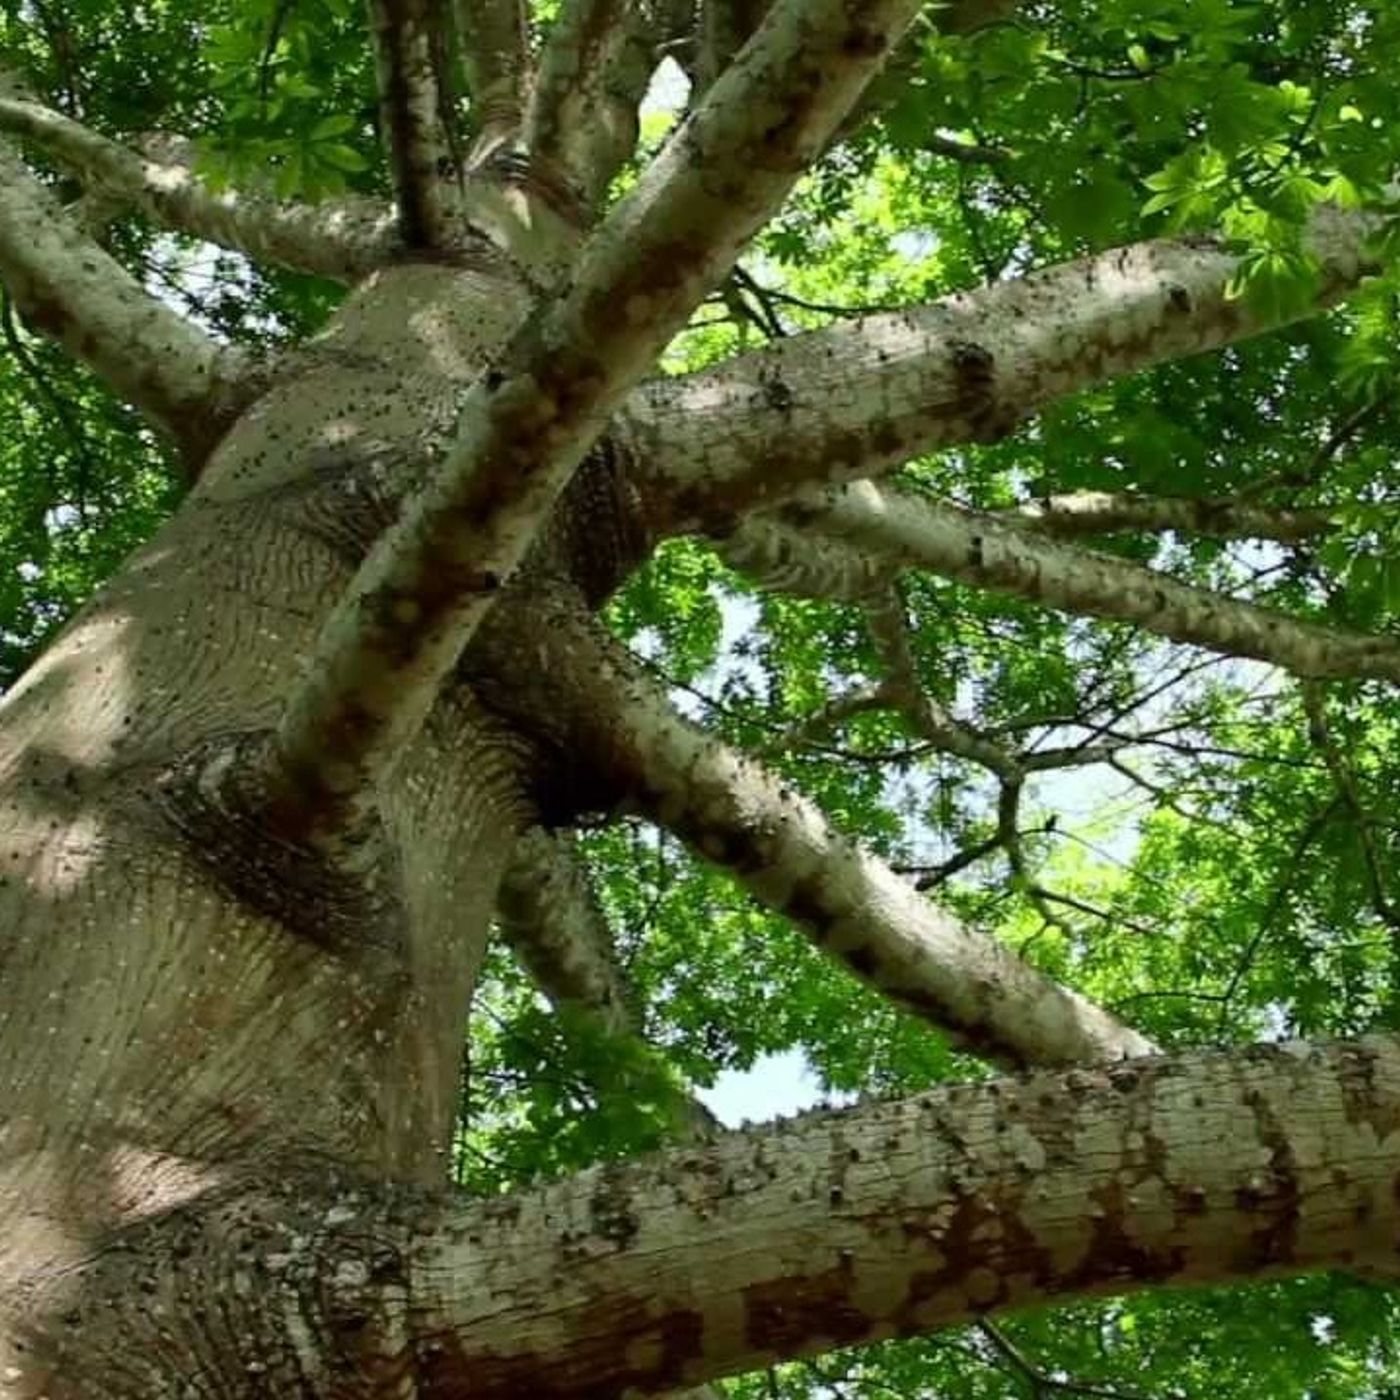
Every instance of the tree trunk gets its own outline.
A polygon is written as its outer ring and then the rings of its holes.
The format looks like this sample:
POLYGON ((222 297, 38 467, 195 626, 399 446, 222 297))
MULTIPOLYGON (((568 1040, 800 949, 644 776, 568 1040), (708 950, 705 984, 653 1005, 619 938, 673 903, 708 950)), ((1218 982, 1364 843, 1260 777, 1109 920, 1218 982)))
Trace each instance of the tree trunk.
POLYGON ((501 870, 532 807, 527 794, 535 753, 464 692, 444 701, 378 791, 379 819, 337 868, 313 868, 190 787, 183 774, 213 744, 270 727, 323 619, 403 490, 438 447, 458 393, 521 310, 515 287, 477 271, 413 266, 376 276, 226 438, 185 506, 85 610, 7 698, 0 733, 0 1103, 0 1272, 7 1280, 70 1265, 118 1228, 166 1210, 224 1176, 286 1159, 326 1159, 375 1177, 441 1185, 452 1140, 463 1024, 501 870))

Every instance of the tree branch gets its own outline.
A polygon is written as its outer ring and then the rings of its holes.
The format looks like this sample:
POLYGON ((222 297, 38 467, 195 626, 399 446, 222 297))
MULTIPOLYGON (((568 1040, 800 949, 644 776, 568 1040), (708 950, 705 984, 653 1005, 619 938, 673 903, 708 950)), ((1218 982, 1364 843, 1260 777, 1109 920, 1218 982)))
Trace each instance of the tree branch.
POLYGON ((510 143, 521 125, 531 69, 528 38, 528 15, 524 0, 453 0, 454 26, 477 129, 467 164, 472 168, 487 161, 495 151, 510 143))
MULTIPOLYGON (((574 843, 567 835, 534 828, 521 837, 498 894, 497 908, 500 930, 535 982, 556 1007, 571 1006, 591 1017, 608 1035, 628 1041, 665 1073, 664 1059, 643 1039, 614 950, 611 933, 574 843)), ((683 1117, 677 1125, 685 1141, 707 1142, 723 1129, 721 1124, 699 1100, 676 1084, 676 1098, 683 1117)), ((722 1400, 717 1391, 705 1386, 671 1394, 671 1400, 722 1400)))
POLYGON ((572 839, 565 833, 552 833, 537 827, 526 832, 519 840, 496 898, 500 931, 536 983, 555 1004, 575 1005, 586 1009, 609 1034, 634 1034, 637 1027, 625 980, 616 959, 611 934, 572 839))
POLYGON ((638 108, 657 61, 659 10, 665 7, 629 0, 568 0, 547 36, 525 118, 525 144, 532 161, 540 162, 575 189, 585 212, 595 210, 606 194, 609 183, 635 149, 638 133, 638 108))
POLYGON ((871 0, 855 7, 837 0, 783 0, 746 54, 697 109, 591 241, 566 292, 530 319, 462 403, 461 435, 367 558, 318 639, 303 685, 291 697, 275 736, 252 764, 215 760, 198 781, 240 811, 252 807, 284 841, 337 850, 367 809, 374 776, 422 721, 442 681, 531 542, 570 475, 612 412, 705 294, 727 274, 742 244, 778 204, 872 73, 892 36, 917 8, 917 0, 871 0))
MULTIPOLYGON (((659 529, 675 532, 714 527, 756 506, 782 500, 803 486, 869 476, 942 446, 999 439, 1042 405, 1106 380, 1260 334, 1279 325, 1228 292, 1238 260, 1214 241, 1148 241, 906 310, 863 317, 777 341, 707 371, 649 383, 628 404, 628 422, 638 445, 648 512, 659 529)), ((1309 240, 1324 272, 1313 304, 1294 313, 1307 316, 1345 296, 1378 267, 1367 248, 1375 218, 1326 210, 1316 218, 1309 240)))
POLYGON ((337 1180, 322 1167, 156 1212, 119 1242, 38 1279, 24 1297, 28 1365, 57 1391, 101 1369, 116 1393, 178 1391, 186 1350, 170 1341, 183 1328, 208 1330, 200 1300, 219 1299, 222 1352, 272 1390, 311 1358, 337 1358, 335 1375, 312 1373, 320 1391, 355 1390, 382 1376, 422 1393, 513 1400, 524 1394, 649 1394, 848 1344, 927 1332, 1005 1309, 1142 1287, 1216 1284, 1335 1268, 1391 1277, 1400 1213, 1395 1180, 1395 1125, 1400 1116, 1400 1048, 1390 1036, 1352 1042, 1254 1047, 933 1089, 912 1099, 825 1113, 622 1165, 605 1164, 544 1188, 482 1202, 337 1180), (103 1309, 104 1328, 73 1326, 89 1306, 103 1309), (131 1343, 118 1358, 107 1340, 115 1327, 131 1343))
POLYGON ((1004 513, 1055 537, 1068 538, 1125 530, 1171 531, 1223 539, 1254 538, 1292 544, 1328 531, 1335 526, 1332 514, 1324 509, 1287 509, 1255 504, 1244 499, 1146 496, 1128 492, 1082 491, 1048 497, 1012 508, 1004 513))
POLYGON ((1038 533, 950 503, 924 499, 865 482, 813 495, 783 508, 782 519, 789 530, 808 528, 821 531, 892 566, 923 568, 974 586, 1010 594, 1081 615, 1131 622, 1152 633, 1222 653, 1267 661, 1303 677, 1368 677, 1400 682, 1400 640, 1330 629, 1184 583, 1135 563, 1043 537, 1038 533))
POLYGON ((10 151, 0 145, 0 275, 29 324, 60 343, 175 441, 192 472, 258 387, 245 356, 218 343, 145 291, 124 268, 62 215, 45 189, 10 151))
POLYGON ((705 858, 728 870, 761 902, 793 919, 819 947, 892 1000, 949 1031, 961 1044, 1017 1063, 1067 1063, 1148 1053, 1151 1043, 1085 1000, 1030 968, 1001 944, 961 925, 926 901, 878 859, 838 834, 819 810, 750 757, 736 752, 677 713, 658 684, 627 654, 581 615, 553 612, 539 616, 540 663, 563 694, 574 697, 569 712, 571 749, 597 765, 601 782, 611 785, 642 814, 677 834, 705 858))
POLYGON ((453 185, 447 180, 450 133, 444 129, 443 0, 369 0, 370 28, 374 46, 380 101, 381 127, 388 154, 401 238, 408 249, 440 249, 450 245, 454 221, 453 185))
POLYGON ((55 159, 85 178, 99 192, 116 198, 165 227, 187 233, 254 258, 348 283, 388 261, 401 246, 389 211, 367 200, 349 200, 321 205, 289 203, 233 191, 213 193, 182 163, 149 159, 51 109, 20 99, 0 97, 0 128, 31 141, 55 159))

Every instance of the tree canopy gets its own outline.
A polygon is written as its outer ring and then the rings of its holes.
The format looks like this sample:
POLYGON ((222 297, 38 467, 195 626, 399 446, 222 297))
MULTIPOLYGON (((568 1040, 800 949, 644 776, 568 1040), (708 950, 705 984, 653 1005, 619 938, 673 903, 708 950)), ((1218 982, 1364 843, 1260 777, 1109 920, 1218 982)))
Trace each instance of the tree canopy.
MULTIPOLYGON (((1400 1031, 1400 637, 1400 429, 1393 180, 1400 153, 1400 6, 1385 0, 1040 0, 1022 5, 929 7, 789 200, 665 349, 656 413, 696 416, 736 353, 804 354, 807 331, 868 325, 873 354, 898 356, 905 309, 952 297, 939 315, 979 318, 997 290, 1070 263, 1116 294, 1134 244, 1231 261, 1215 334, 1135 358, 1133 325, 1103 333, 1101 370, 1008 413, 1000 403, 944 448, 905 460, 895 428, 888 476, 768 506, 761 481, 737 516, 679 528, 604 605, 605 624, 681 711, 768 770, 921 893, 1167 1050, 1400 1031), (1328 250, 1337 228, 1362 229, 1364 275, 1340 279, 1328 250)), ((909 1095, 944 1081, 986 1078, 989 1064, 820 952, 723 862, 709 863, 636 808, 591 813, 575 836, 602 968, 551 981, 511 932, 541 897, 566 898, 527 864, 501 893, 501 929, 470 1017, 454 1165, 458 1185, 486 1198, 655 1148, 697 1131, 696 1092, 779 1053, 800 1052, 829 1100, 909 1095)), ((253 364, 316 333, 345 295, 334 268, 290 270, 167 226, 136 196, 104 202, 80 177, 106 157, 72 147, 78 129, 196 173, 204 188, 337 207, 390 195, 373 58, 358 0, 2 0, 0 130, 141 284, 253 364)), ((724 1383, 747 1397, 1285 1397, 1334 1400, 1400 1395, 1396 1296, 1385 1280, 1331 1273, 1221 1290, 1127 1294, 819 1356, 724 1383)), ((188 487, 182 452, 5 296, 0 326, 0 685, 11 686, 68 617, 175 508, 188 487)), ((631 189, 708 80, 701 40, 683 30, 652 73, 638 145, 606 197, 631 189)), ((768 385, 775 456, 792 427, 783 378, 768 385)), ((569 6, 536 0, 529 15, 537 46, 569 6)), ((490 137, 480 99, 468 109, 474 140, 490 137)), ((959 380, 982 373, 971 331, 959 380)), ((1201 300, 1181 272, 1183 321, 1201 300)))

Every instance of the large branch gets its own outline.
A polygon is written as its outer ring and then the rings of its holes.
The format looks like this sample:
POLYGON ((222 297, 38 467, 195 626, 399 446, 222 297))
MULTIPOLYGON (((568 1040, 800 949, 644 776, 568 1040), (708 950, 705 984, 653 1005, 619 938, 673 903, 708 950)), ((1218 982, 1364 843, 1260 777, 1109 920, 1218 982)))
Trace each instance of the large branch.
POLYGON ((959 1042, 1007 1061, 1026 1063, 1073 1063, 1149 1053, 1151 1043, 1101 1009, 1031 968, 998 941, 965 927, 927 901, 872 854, 837 833, 820 810, 754 759, 735 751, 679 714, 661 689, 628 653, 579 616, 552 613, 537 626, 539 664, 569 701, 571 745, 576 755, 586 754, 618 792, 642 814, 680 836, 700 855, 727 870, 763 903, 791 918, 824 951, 895 1002, 945 1029, 959 1042))
MULTIPOLYGON (((815 530, 848 549, 890 569, 917 567, 978 587, 1009 594, 1078 614, 1133 623, 1155 634, 1225 654, 1259 659, 1304 677, 1368 677, 1400 682, 1400 640, 1327 628, 1180 581, 1158 571, 1077 545, 1044 537, 1038 531, 943 501, 928 500, 863 481, 811 495, 782 508, 781 518, 789 539, 794 531, 815 530)), ((767 524, 756 520, 741 527, 740 534, 762 534, 767 524)))
MULTIPOLYGON (((1229 294, 1238 260, 1214 241, 1148 241, 900 312, 872 315, 780 341, 695 375, 650 382, 629 403, 628 421, 641 453, 650 514, 660 528, 677 531, 704 527, 789 496, 804 486, 869 476, 939 447, 1002 437, 1029 413, 1051 401, 1128 373, 1221 346, 1277 327, 1281 322, 1229 294)), ((1351 292, 1377 265, 1367 249, 1375 219, 1327 210, 1317 216, 1309 238, 1323 270, 1313 305, 1297 315, 1313 314, 1351 292)))
POLYGON ((223 346, 150 294, 120 265, 58 210, 50 195, 11 152, 0 145, 0 277, 29 324, 60 343, 174 440, 193 469, 256 391, 255 377, 243 355, 223 346))
MULTIPOLYGON (((917 8, 917 0, 783 0, 745 54, 674 136, 630 195, 615 208, 582 256, 570 287, 524 326, 462 404, 461 434, 368 557, 320 636, 305 677, 257 764, 232 777, 245 788, 236 805, 257 807, 280 838, 312 846, 334 845, 362 814, 376 774, 420 723, 444 678, 525 552, 570 475, 612 412, 706 293, 726 275, 744 241, 776 207, 876 68, 888 43, 917 8)), ((224 786, 211 770, 203 785, 224 786)))
POLYGON ((412 1393, 509 1400, 523 1396, 648 1394, 842 1346, 932 1331, 998 1310, 1153 1286, 1237 1283, 1328 1268, 1393 1276, 1400 1207, 1395 1181, 1400 1098, 1400 1047, 1389 1037, 1342 1044, 1265 1046, 935 1089, 915 1098, 811 1117, 626 1164, 601 1166, 545 1188, 476 1202, 331 1181, 324 1170, 156 1213, 117 1247, 91 1251, 24 1294, 34 1388, 64 1393, 100 1364, 115 1393, 175 1394, 188 1379, 188 1356, 209 1343, 208 1300, 218 1300, 220 1358, 246 1365, 262 1393, 361 1394, 390 1383, 412 1393), (119 1358, 109 1347, 114 1329, 131 1340, 119 1358), (101 1311, 102 1328, 82 1327, 88 1308, 101 1311))
POLYGON ((370 30, 373 39, 380 100, 381 128, 387 148, 401 237, 408 248, 441 249, 450 245, 454 221, 454 185, 447 181, 451 133, 444 128, 445 96, 445 0, 369 0, 370 30))
POLYGON ((453 0, 454 25, 459 53, 463 65, 475 123, 474 141, 469 163, 474 165, 488 159, 495 150, 510 142, 522 123, 525 95, 531 74, 527 7, 523 0, 453 0))
POLYGON ((101 191, 167 227, 259 259, 348 283, 388 261, 401 247, 390 211, 366 199, 317 205, 280 201, 230 190, 217 192, 208 189, 188 164, 148 158, 49 108, 21 99, 0 97, 0 127, 28 140, 101 191))

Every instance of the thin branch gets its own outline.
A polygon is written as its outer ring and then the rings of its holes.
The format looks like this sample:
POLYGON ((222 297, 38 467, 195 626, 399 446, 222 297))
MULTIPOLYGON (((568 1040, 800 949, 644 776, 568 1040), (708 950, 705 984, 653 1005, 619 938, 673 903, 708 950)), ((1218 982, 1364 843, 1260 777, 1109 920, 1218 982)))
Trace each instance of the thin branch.
POLYGON ((819 810, 751 757, 736 752, 674 711, 662 686, 585 616, 561 611, 541 615, 533 633, 541 638, 540 664, 571 699, 569 719, 571 752, 607 755, 600 781, 615 784, 638 811, 682 838, 699 854, 726 869, 760 901, 792 919, 818 947, 898 1004, 931 1021, 971 1048, 1013 1062, 1069 1062, 1145 1053, 1147 1040, 1104 1015, 1100 1009, 1021 962, 1004 945, 958 923, 924 899, 876 857, 838 834, 819 810))
POLYGON ((245 356, 221 345, 151 295, 117 262, 59 212, 49 194, 13 154, 0 145, 0 276, 29 325, 60 343, 176 442, 192 471, 258 388, 245 356))
POLYGON ((484 163, 497 150, 510 144, 520 127, 531 69, 528 41, 528 14, 524 0, 452 0, 455 33, 475 120, 475 134, 468 160, 470 168, 484 163))
POLYGON ((454 221, 454 185, 448 179, 450 136, 443 123, 444 0, 369 0, 370 27, 374 46, 380 101, 381 124, 397 206, 399 230, 404 246, 414 249, 440 249, 450 245, 454 221))
POLYGON ((866 604, 866 617, 880 660, 885 669, 890 693, 917 733, 937 749, 971 761, 1006 779, 1020 773, 1020 766, 1014 755, 947 712, 921 683, 911 646, 903 602, 893 588, 866 604))
POLYGON ((400 246, 391 211, 367 200, 348 200, 319 205, 284 202, 229 190, 216 193, 208 188, 187 164, 149 159, 51 109, 20 99, 0 97, 0 127, 31 142, 88 181, 96 191, 135 209, 161 225, 285 267, 349 283, 391 259, 400 246))
POLYGON ((1084 491, 1048 497, 1013 508, 1005 513, 1060 539, 1124 530, 1172 531, 1223 539, 1264 539, 1291 544, 1326 532, 1336 526, 1332 513, 1325 509, 1293 510, 1257 505, 1235 498, 1154 497, 1122 492, 1084 491))
MULTIPOLYGON (((556 1007, 571 1007, 583 1013, 609 1036, 629 1043, 667 1079, 677 1078, 656 1050, 643 1039, 641 1022, 616 955, 612 933, 576 845, 567 833, 551 833, 535 827, 520 837, 496 898, 499 929, 535 982, 556 1007)), ((711 1136, 723 1126, 699 1100, 675 1083, 676 1099, 683 1116, 678 1125, 691 1140, 711 1136)))
POLYGON ((460 436, 369 555, 321 633, 301 686, 291 697, 275 734, 253 763, 214 761, 199 781, 241 810, 256 809, 282 840, 336 850, 368 811, 375 776, 423 720, 442 681, 530 545, 559 493, 615 408, 707 292, 726 276, 742 244, 779 203, 874 70, 889 40, 918 8, 917 0, 876 0, 854 7, 839 0, 783 0, 741 64, 725 75, 590 242, 566 291, 527 322, 462 403, 460 436))
POLYGON ((1371 904, 1376 914, 1390 931, 1394 943, 1400 949, 1400 911, 1387 893, 1384 860, 1375 840, 1375 820, 1364 801, 1353 765, 1336 741, 1331 729, 1323 688, 1315 681, 1301 686, 1304 711, 1308 720, 1310 741, 1322 756, 1338 793, 1350 810, 1353 817, 1370 888, 1371 904))
MULTIPOLYGON (((628 403, 631 429, 644 449, 642 487, 656 528, 680 533, 717 526, 760 504, 780 502, 805 486, 867 477, 943 446, 1001 439, 1035 409, 1086 387, 1274 329, 1281 323, 1229 295, 1238 260, 1221 243, 1200 239, 1136 244, 923 305, 786 337, 707 371, 650 383, 628 403)), ((1317 297, 1292 315, 1309 316, 1349 294, 1379 266, 1369 247, 1375 216, 1323 210, 1314 221, 1309 244, 1322 269, 1317 297)))
POLYGON ((496 898, 500 930, 538 985, 555 1004, 584 1007, 607 1033, 617 1035, 636 1032, 636 1017, 630 1005, 630 994, 615 956, 611 934, 573 840, 568 835, 533 828, 519 838, 496 898))
POLYGON ((949 503, 925 499, 865 482, 810 496, 783 509, 781 519, 788 530, 816 529, 886 565, 922 568, 970 585, 1016 596, 1076 614, 1133 623, 1154 634, 1226 654, 1259 659, 1305 677, 1368 677, 1400 682, 1400 640, 1331 629, 1179 581, 1166 574, 1109 555, 1049 539, 1034 531, 949 503))

